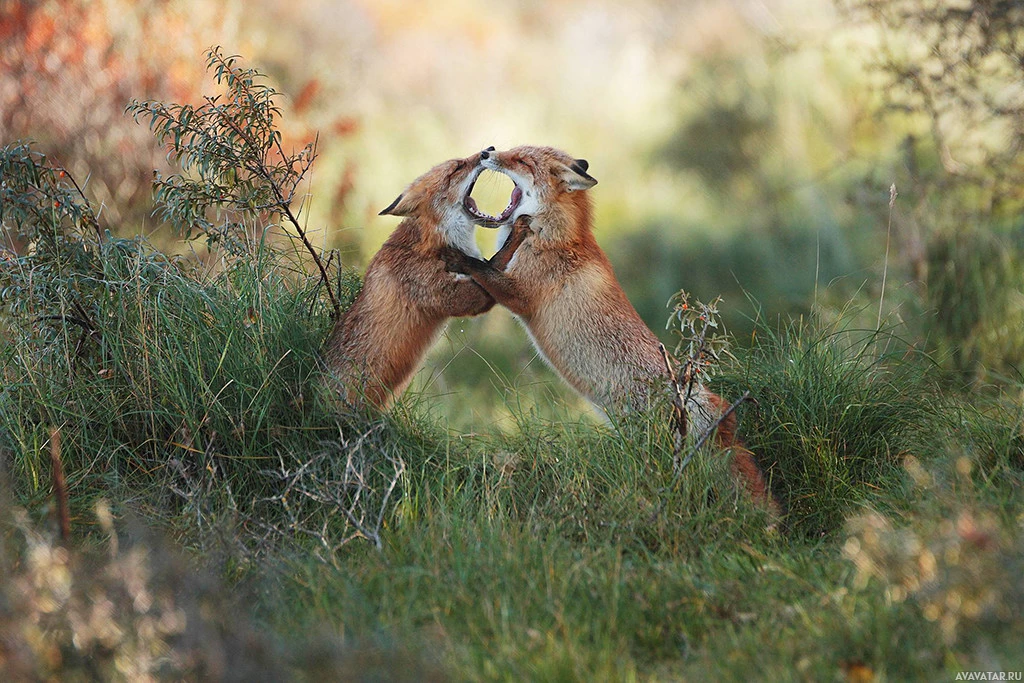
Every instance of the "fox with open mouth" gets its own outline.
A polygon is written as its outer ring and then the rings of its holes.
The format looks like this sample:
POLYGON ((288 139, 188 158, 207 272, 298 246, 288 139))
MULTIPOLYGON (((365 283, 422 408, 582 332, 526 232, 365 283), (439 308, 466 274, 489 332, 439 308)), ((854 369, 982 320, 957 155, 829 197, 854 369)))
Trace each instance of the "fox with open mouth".
MULTIPOLYGON (((481 166, 507 175, 515 185, 509 206, 498 216, 484 215, 468 197, 463 205, 479 225, 502 228, 507 242, 518 245, 505 267, 499 268, 459 249, 444 249, 444 257, 452 271, 470 275, 492 298, 518 316, 544 360, 586 399, 611 415, 646 409, 658 395, 656 386, 667 386, 668 374, 660 342, 632 306, 614 275, 611 263, 594 239, 591 201, 586 191, 597 184, 587 162, 550 147, 520 146, 507 151, 481 151, 481 166)), ((736 436, 736 416, 729 414, 717 424, 716 441, 723 448, 732 449, 732 470, 753 498, 777 514, 779 507, 755 458, 736 436)), ((725 400, 698 383, 685 408, 698 430, 710 430, 729 407, 725 400)))
MULTIPOLYGON (((474 238, 476 221, 502 222, 510 218, 511 208, 494 218, 468 206, 466 200, 483 168, 482 156, 493 151, 494 147, 469 157, 442 162, 412 182, 381 214, 404 218, 367 266, 362 289, 350 308, 337 320, 325 343, 323 356, 335 389, 348 405, 369 405, 383 410, 405 391, 420 363, 449 318, 480 315, 494 306, 494 299, 472 279, 448 272, 440 255, 446 247, 480 257, 474 238)), ((489 263, 493 268, 503 268, 519 243, 509 239, 489 263)))

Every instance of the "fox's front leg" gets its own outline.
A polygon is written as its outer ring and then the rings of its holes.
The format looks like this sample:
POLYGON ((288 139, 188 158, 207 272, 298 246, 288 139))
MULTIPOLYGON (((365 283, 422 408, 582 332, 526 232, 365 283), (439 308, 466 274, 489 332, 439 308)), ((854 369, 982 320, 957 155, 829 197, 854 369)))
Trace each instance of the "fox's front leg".
MULTIPOLYGON (((444 308, 446 313, 452 317, 469 317, 479 315, 487 312, 494 306, 495 300, 479 285, 474 280, 458 278, 450 290, 450 294, 444 308)), ((445 273, 449 277, 453 276, 449 273, 445 273)))
POLYGON ((529 315, 530 307, 526 295, 516 280, 510 277, 490 263, 467 255, 459 250, 448 248, 441 253, 447 268, 451 272, 467 274, 495 300, 517 315, 524 316, 529 315))
POLYGON ((515 221, 509 235, 502 246, 487 262, 500 271, 505 271, 510 261, 518 248, 530 233, 529 225, 531 218, 530 216, 522 216, 515 221))

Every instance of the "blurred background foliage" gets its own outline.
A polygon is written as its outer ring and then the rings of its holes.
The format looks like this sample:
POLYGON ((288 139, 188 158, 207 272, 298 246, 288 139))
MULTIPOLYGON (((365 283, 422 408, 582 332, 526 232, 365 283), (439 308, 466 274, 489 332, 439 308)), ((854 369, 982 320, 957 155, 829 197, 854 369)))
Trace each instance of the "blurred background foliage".
MULTIPOLYGON (((587 159, 600 184, 591 192, 597 207, 597 234, 634 304, 654 330, 663 331, 669 297, 682 287, 704 301, 723 294, 722 316, 740 345, 749 344, 756 319, 860 309, 864 327, 907 325, 907 343, 932 354, 955 383, 1019 380, 1024 350, 1024 237, 1020 218, 1024 129, 1024 9, 1010 1, 872 0, 686 0, 510 2, 363 0, 228 0, 215 4, 200 0, 0 0, 0 143, 27 138, 82 180, 105 225, 122 234, 144 233, 168 252, 187 251, 152 214, 152 172, 168 164, 149 130, 122 114, 131 98, 197 103, 211 88, 201 55, 215 43, 257 65, 288 98, 282 122, 286 145, 298 150, 318 136, 319 159, 308 180, 310 233, 320 246, 340 249, 344 263, 362 268, 396 224, 376 214, 411 180, 437 162, 491 145, 550 144, 587 159)), ((544 367, 506 312, 496 311, 479 319, 453 322, 417 382, 428 394, 465 393, 470 400, 436 402, 437 410, 460 426, 502 425, 533 409, 556 414, 577 402, 544 367)), ((509 189, 496 178, 483 179, 480 194, 500 195, 509 189)), ((13 235, 2 235, 4 249, 24 250, 13 235)))

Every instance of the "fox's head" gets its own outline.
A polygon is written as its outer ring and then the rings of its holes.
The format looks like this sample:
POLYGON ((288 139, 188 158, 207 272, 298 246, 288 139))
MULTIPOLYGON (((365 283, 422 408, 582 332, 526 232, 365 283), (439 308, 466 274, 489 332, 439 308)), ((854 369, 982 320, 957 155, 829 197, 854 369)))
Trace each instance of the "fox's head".
POLYGON ((589 212, 589 202, 584 192, 596 184, 597 180, 588 174, 588 162, 551 147, 519 146, 503 152, 488 150, 481 152, 481 165, 485 168, 503 173, 509 177, 515 185, 509 205, 500 216, 492 217, 478 211, 472 199, 467 196, 466 205, 467 211, 474 216, 478 224, 488 227, 510 224, 522 215, 533 216, 532 226, 535 231, 549 226, 555 229, 567 224, 579 222, 583 217, 582 213, 589 212))
POLYGON ((418 219, 422 229, 435 230, 442 241, 467 253, 478 255, 479 251, 474 239, 475 222, 479 219, 469 211, 465 199, 470 193, 477 178, 484 169, 481 163, 482 157, 494 150, 494 146, 463 159, 452 159, 437 165, 416 179, 386 208, 378 214, 418 219))

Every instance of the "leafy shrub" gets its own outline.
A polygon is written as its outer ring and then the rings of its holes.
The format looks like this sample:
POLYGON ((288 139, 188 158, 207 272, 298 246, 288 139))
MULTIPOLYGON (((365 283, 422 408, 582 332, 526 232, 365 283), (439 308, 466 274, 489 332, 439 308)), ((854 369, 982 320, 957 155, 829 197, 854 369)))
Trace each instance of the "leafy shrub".
POLYGON ((165 256, 141 238, 118 238, 105 231, 72 175, 23 143, 0 151, 0 222, 30 246, 24 254, 5 253, 0 278, 0 323, 9 342, 0 349, 0 452, 12 455, 8 469, 19 495, 36 498, 49 492, 49 471, 41 456, 57 429, 74 505, 86 509, 94 496, 127 483, 140 485, 174 508, 182 504, 201 512, 207 498, 219 496, 243 512, 278 489, 283 481, 273 466, 324 447, 325 440, 345 444, 349 429, 322 395, 317 353, 328 326, 358 292, 360 278, 322 259, 305 238, 293 195, 316 155, 310 146, 292 156, 285 155, 277 131, 273 89, 258 82, 259 74, 211 50, 208 64, 229 93, 225 104, 212 97, 203 108, 137 102, 137 111, 148 113, 183 164, 183 174, 155 181, 160 208, 185 237, 198 230, 221 261, 209 269, 194 258, 165 256), (308 275, 290 245, 298 239, 318 268, 315 276, 308 275), (269 238, 283 216, 295 230, 269 238))

